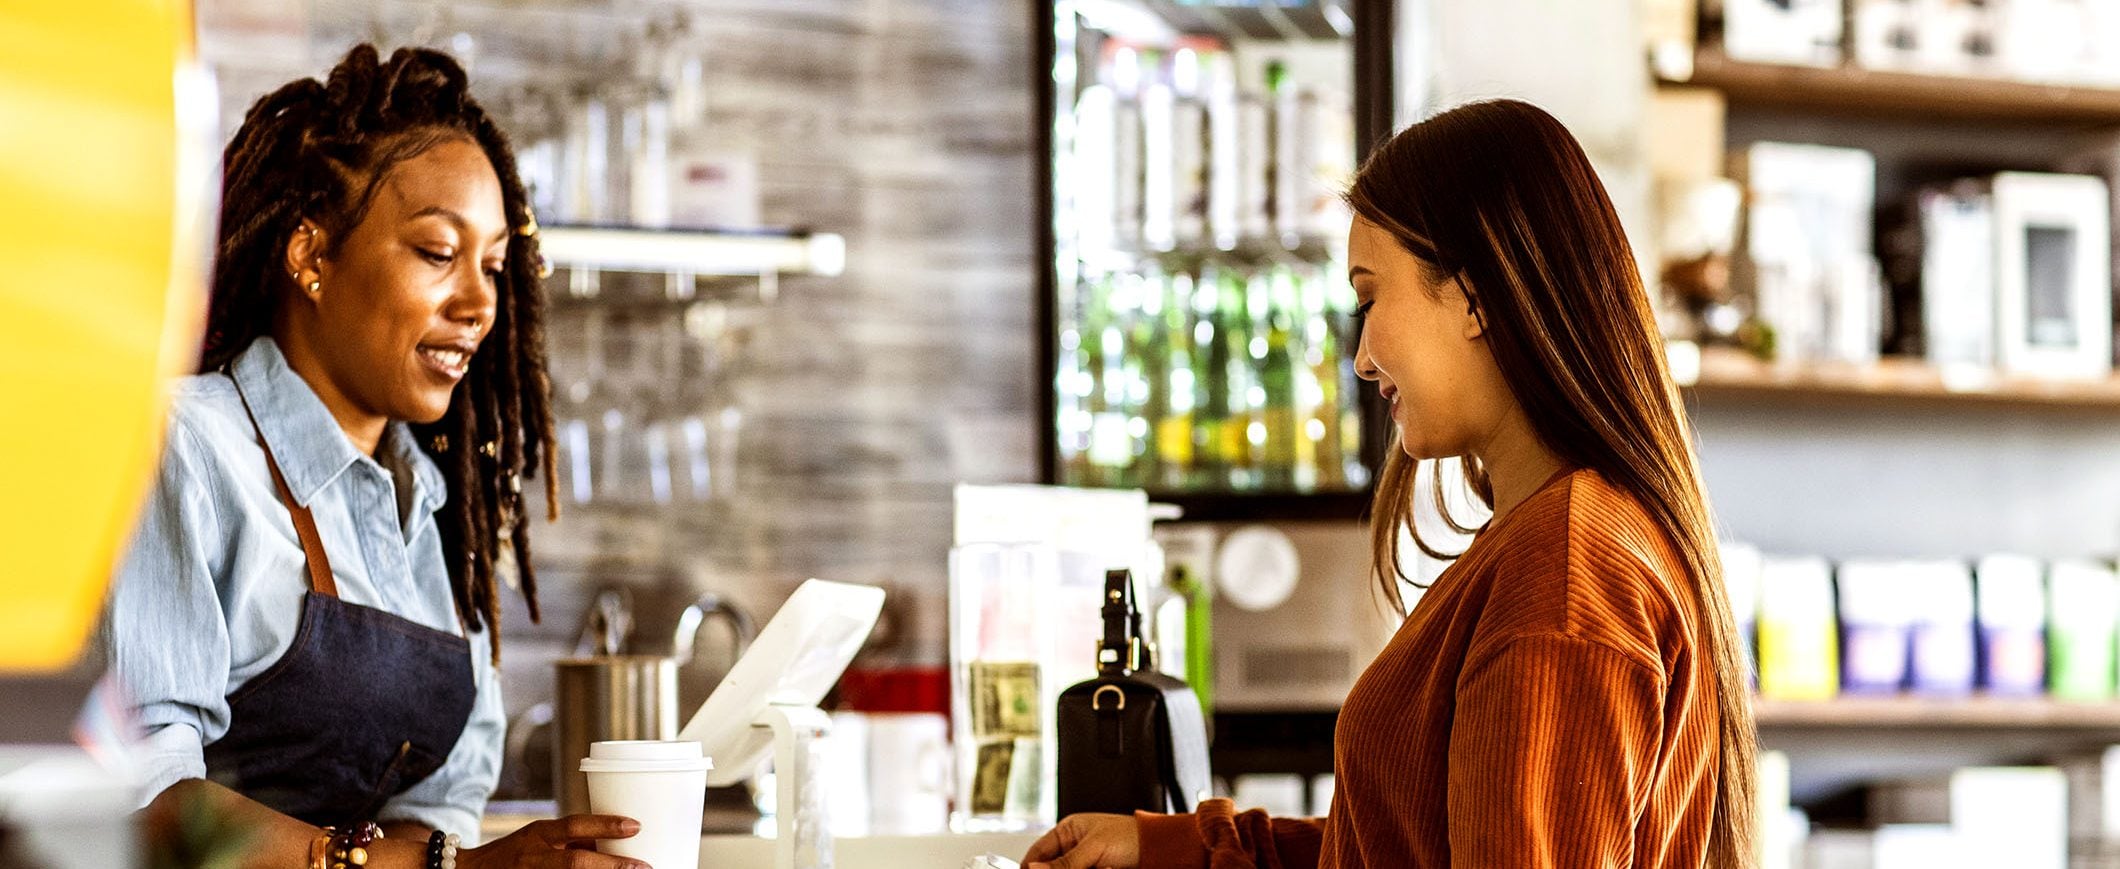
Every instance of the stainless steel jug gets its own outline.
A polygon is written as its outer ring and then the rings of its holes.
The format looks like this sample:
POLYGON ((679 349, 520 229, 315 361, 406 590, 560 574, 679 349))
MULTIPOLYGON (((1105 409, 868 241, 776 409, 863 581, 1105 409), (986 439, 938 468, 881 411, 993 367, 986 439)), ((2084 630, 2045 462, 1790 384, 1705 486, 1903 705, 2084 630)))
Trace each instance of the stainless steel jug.
POLYGON ((678 670, 693 655, 696 633, 708 618, 718 617, 730 623, 735 655, 739 656, 755 633, 748 615, 715 594, 703 595, 681 613, 673 642, 674 656, 624 654, 632 629, 631 609, 624 592, 609 588, 598 595, 587 616, 573 658, 555 662, 555 692, 551 716, 553 743, 553 780, 557 805, 561 815, 589 812, 586 779, 577 767, 593 742, 616 740, 660 740, 676 738, 680 723, 678 670))

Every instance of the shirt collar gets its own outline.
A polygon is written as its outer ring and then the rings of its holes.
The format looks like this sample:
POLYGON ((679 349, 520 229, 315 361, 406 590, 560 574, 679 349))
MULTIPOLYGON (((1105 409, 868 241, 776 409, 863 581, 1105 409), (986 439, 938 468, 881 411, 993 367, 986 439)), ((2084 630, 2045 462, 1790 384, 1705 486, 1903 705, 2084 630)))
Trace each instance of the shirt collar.
POLYGON ((417 446, 416 436, 409 425, 401 421, 393 421, 387 427, 379 449, 395 457, 394 466, 409 468, 413 477, 414 501, 420 512, 433 513, 447 501, 447 484, 440 469, 426 452, 417 446))
MULTIPOLYGON (((286 358, 271 336, 261 336, 231 362, 230 373, 255 419, 265 445, 279 467, 297 504, 308 507, 318 492, 358 462, 375 460, 361 454, 308 383, 288 365, 286 358)), ((447 500, 446 484, 438 467, 416 445, 413 434, 404 422, 391 422, 378 449, 390 451, 402 466, 412 469, 416 504, 431 514, 447 500)))

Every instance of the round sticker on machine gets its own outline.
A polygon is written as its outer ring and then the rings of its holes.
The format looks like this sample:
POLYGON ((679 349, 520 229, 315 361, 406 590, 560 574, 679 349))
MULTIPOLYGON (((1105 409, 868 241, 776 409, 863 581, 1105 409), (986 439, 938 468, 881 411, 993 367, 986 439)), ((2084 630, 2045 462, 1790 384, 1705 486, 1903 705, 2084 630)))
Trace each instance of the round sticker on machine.
POLYGON ((1245 610, 1264 611, 1280 606, 1293 594, 1300 575, 1300 562, 1295 546, 1287 535, 1278 529, 1263 525, 1251 525, 1232 531, 1222 544, 1216 560, 1216 586, 1233 604, 1245 610))

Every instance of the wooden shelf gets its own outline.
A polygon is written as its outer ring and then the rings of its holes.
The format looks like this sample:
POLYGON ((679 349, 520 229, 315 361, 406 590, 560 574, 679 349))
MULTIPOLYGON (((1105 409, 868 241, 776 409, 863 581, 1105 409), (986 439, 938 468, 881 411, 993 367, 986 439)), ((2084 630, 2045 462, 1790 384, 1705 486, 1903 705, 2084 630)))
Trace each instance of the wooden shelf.
POLYGON ((2120 89, 2061 85, 1863 69, 1850 66, 1822 68, 1749 62, 1730 59, 1717 48, 1704 47, 1696 51, 1690 77, 1658 75, 1663 83, 1712 87, 1721 90, 1732 103, 1793 108, 1833 114, 1885 117, 2052 123, 2091 126, 2120 126, 2120 89))
POLYGON ((2100 380, 2070 381, 1989 375, 1951 376, 1918 360, 1886 359, 1871 367, 1842 364, 1787 365, 1763 362, 1730 348, 1704 348, 1697 382, 1686 384, 1696 396, 1774 398, 1808 401, 1854 401, 1872 403, 1948 403, 2085 409, 2120 412, 2120 377, 2110 376, 2100 380))
POLYGON ((1822 702, 1755 700, 1755 717, 1760 730, 1829 728, 1842 729, 2000 729, 2120 731, 2120 702, 2071 702, 2037 698, 1987 698, 1939 699, 1912 697, 1843 697, 1822 702))

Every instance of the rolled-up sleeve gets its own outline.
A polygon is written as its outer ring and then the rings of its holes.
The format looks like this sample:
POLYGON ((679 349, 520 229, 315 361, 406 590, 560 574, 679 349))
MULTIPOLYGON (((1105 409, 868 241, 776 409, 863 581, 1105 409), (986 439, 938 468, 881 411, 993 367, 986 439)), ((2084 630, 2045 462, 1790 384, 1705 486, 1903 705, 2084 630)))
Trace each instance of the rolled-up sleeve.
POLYGON ((388 801, 379 814, 380 821, 410 821, 434 829, 459 835, 467 844, 478 841, 479 820, 498 781, 504 746, 506 719, 496 672, 488 653, 488 642, 482 630, 469 636, 476 692, 473 708, 464 730, 443 764, 435 773, 388 801))
POLYGON ((118 565, 98 642, 111 679, 124 694, 147 737, 139 758, 144 768, 139 803, 144 806, 176 781, 206 776, 202 747, 225 733, 229 723, 226 690, 230 668, 230 637, 215 583, 217 550, 223 538, 213 499, 214 474, 209 473, 196 436, 178 416, 171 421, 155 483, 143 507, 130 547, 118 565))

